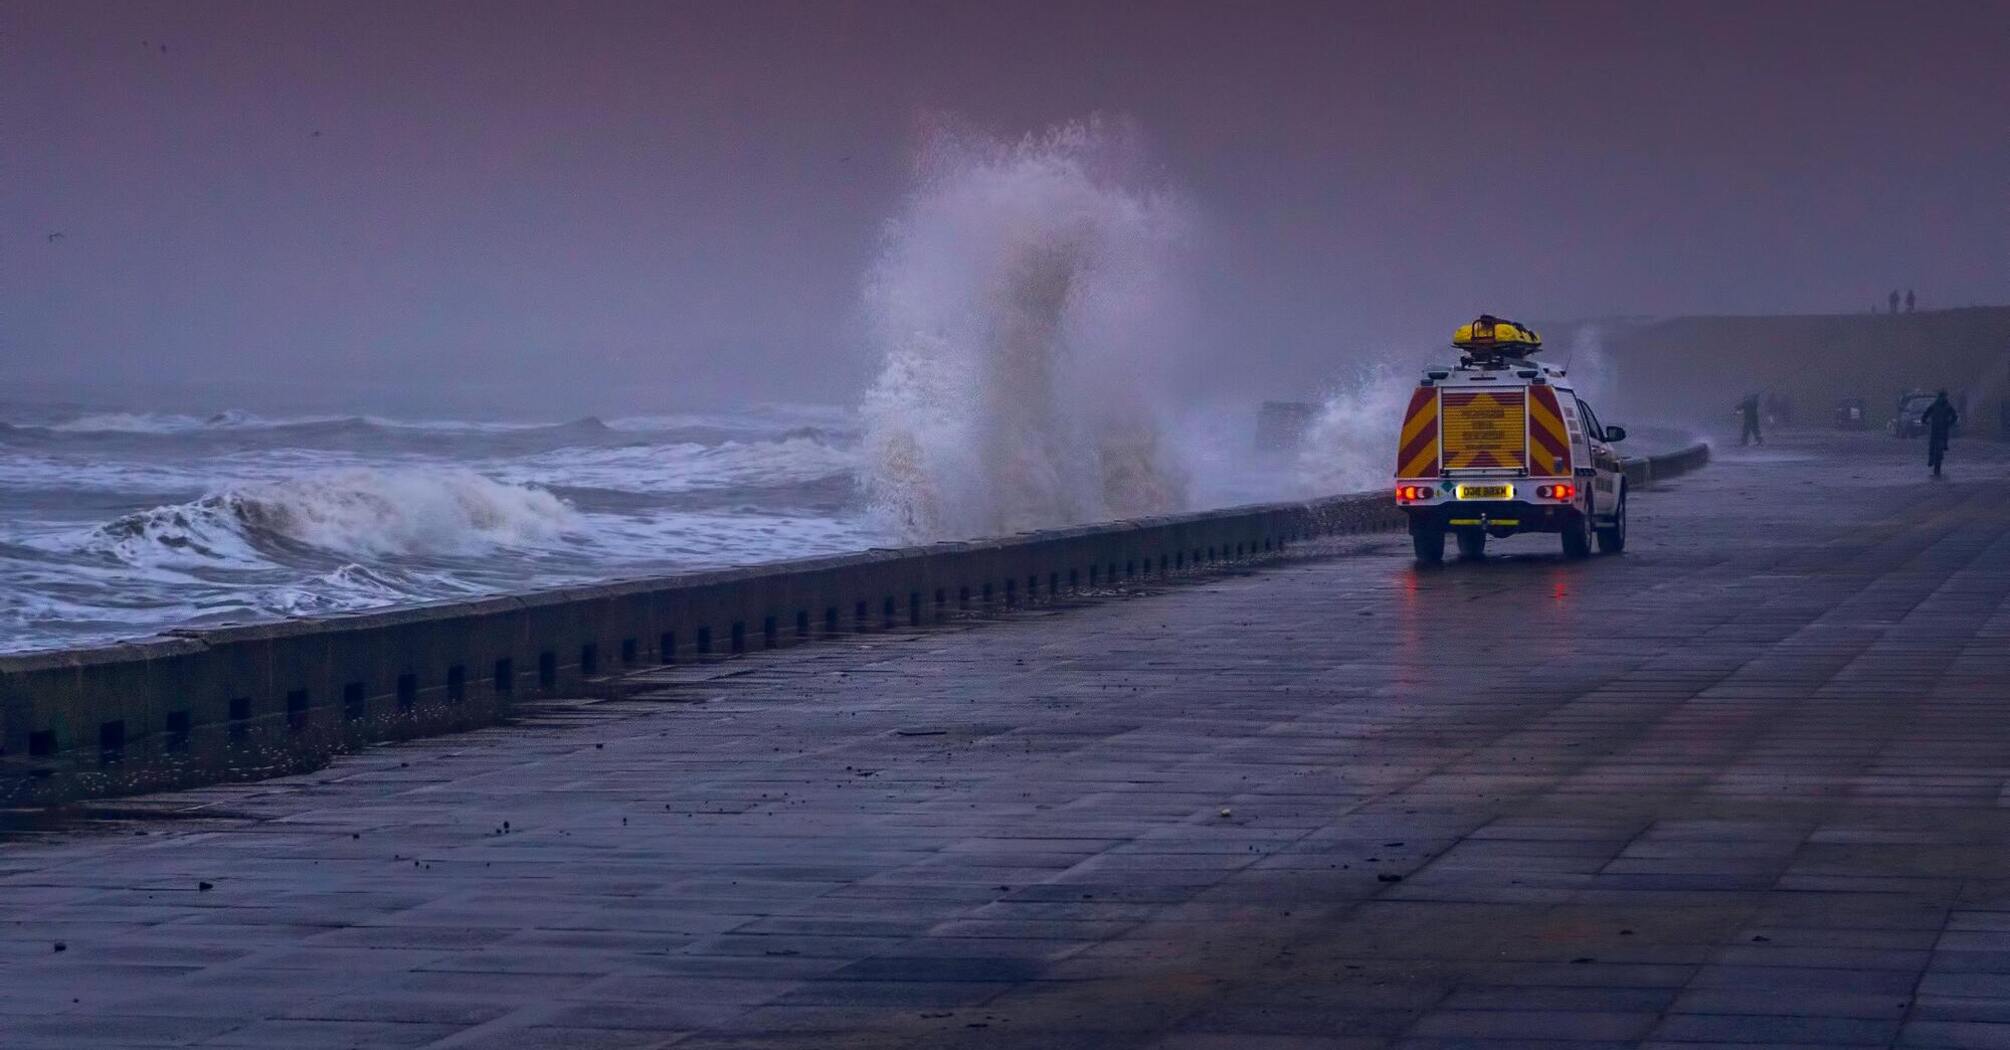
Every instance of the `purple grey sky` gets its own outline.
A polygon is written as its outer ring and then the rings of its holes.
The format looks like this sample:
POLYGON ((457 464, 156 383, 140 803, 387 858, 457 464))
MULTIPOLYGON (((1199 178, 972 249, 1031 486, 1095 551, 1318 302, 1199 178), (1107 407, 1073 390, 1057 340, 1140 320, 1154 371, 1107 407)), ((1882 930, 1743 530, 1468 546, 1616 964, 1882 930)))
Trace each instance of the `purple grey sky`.
POLYGON ((706 402, 741 396, 848 399, 870 371, 858 317, 859 287, 881 225, 898 207, 919 127, 940 111, 1010 136, 1094 111, 1131 118, 1201 216, 1202 335, 1253 389, 1281 393, 1379 347, 1437 338, 1476 310, 1549 318, 1618 314, 1864 311, 1895 286, 1917 288, 1924 307, 2010 301, 2010 3, 1094 3, 106 3, 3 0, 0 25, 0 377, 103 381, 279 381, 319 388, 408 384, 490 391, 503 403, 706 402))

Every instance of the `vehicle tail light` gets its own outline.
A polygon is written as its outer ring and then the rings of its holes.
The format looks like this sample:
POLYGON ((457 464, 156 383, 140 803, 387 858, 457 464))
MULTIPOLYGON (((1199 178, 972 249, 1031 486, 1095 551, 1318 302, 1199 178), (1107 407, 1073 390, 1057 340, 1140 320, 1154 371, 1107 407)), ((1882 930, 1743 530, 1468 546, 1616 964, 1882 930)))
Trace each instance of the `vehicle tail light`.
POLYGON ((1537 490, 1537 496, 1544 498, 1566 500, 1573 498, 1575 494, 1575 486, 1570 484, 1540 485, 1537 490))
POLYGON ((1427 486, 1409 485, 1401 485, 1396 488, 1396 499, 1409 501, 1429 499, 1433 494, 1433 489, 1427 486))

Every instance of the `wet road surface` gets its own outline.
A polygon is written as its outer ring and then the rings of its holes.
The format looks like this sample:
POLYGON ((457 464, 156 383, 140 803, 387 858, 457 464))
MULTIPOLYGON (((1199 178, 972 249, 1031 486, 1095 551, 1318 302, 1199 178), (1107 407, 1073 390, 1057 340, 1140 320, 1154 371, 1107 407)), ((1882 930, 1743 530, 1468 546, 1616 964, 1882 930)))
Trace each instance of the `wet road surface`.
POLYGON ((1483 561, 1414 571, 1402 536, 1332 544, 1321 554, 1144 593, 651 675, 628 700, 537 705, 517 725, 366 751, 309 776, 140 798, 0 844, 0 1046, 1113 1047, 2010 1046, 2010 449, 1957 442, 1947 481, 1927 482, 1919 443, 1865 436, 1786 438, 1639 497, 1628 554, 1566 563, 1549 536, 1511 539, 1483 561))

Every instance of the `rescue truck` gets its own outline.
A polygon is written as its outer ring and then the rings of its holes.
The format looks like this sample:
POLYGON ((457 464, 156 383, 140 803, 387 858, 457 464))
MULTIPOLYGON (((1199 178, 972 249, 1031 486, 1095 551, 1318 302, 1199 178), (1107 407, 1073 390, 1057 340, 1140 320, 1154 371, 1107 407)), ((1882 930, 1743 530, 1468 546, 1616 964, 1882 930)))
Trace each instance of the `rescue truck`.
POLYGON ((1480 558, 1489 539, 1527 532, 1560 533, 1564 555, 1573 559, 1589 556, 1594 544, 1608 554, 1624 550, 1627 537, 1627 490, 1623 466, 1612 446, 1626 437, 1623 427, 1602 425, 1593 409, 1577 396, 1565 370, 1533 359, 1542 346, 1539 334, 1531 328, 1487 314, 1457 329, 1452 344, 1461 354, 1458 366, 1428 368, 1410 398, 1400 434, 1395 481, 1395 500, 1408 517, 1418 563, 1442 563, 1447 533, 1455 537, 1462 557, 1480 558))

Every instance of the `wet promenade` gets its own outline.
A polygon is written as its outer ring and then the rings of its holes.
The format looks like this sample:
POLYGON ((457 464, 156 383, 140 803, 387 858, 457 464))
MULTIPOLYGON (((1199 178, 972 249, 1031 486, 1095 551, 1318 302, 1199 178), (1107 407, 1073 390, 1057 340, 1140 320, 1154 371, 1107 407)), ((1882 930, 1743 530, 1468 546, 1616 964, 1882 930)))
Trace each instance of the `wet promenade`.
POLYGON ((0 842, 0 1046, 197 1046, 1264 1048, 2010 1046, 2010 450, 1962 441, 1944 483, 1925 481, 1919 444, 1869 436, 1789 440, 1640 495, 1629 554, 1565 563, 1550 536, 1501 542, 1486 561, 1414 572, 1403 536, 1347 541, 1251 572, 645 676, 626 700, 540 704, 511 726, 366 751, 308 776, 122 801, 0 842))

